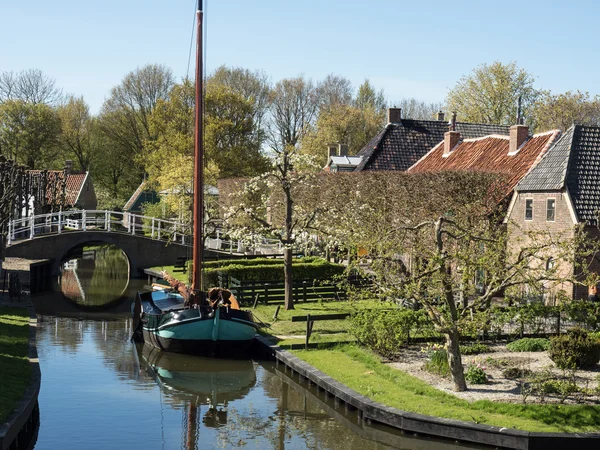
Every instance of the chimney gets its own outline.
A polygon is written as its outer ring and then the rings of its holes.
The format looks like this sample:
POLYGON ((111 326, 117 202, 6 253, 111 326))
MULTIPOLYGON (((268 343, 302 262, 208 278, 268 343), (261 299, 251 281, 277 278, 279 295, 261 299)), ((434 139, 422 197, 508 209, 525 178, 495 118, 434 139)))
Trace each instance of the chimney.
POLYGON ((339 146, 339 156, 347 156, 348 154, 348 146, 349 145, 340 143, 339 146))
POLYGON ((460 139, 460 133, 456 131, 451 130, 444 134, 444 149, 443 156, 448 156, 451 152, 453 148, 457 145, 460 139))
POLYGON ((66 174, 66 175, 70 175, 72 173, 73 167, 73 161, 71 160, 66 160, 65 163, 64 170, 66 174))
POLYGON ((337 146, 334 144, 329 144, 328 147, 328 162, 332 156, 336 156, 337 154, 337 146))
POLYGON ((528 126, 521 124, 510 126, 509 137, 509 154, 515 153, 520 147, 527 139, 529 134, 528 126))
POLYGON ((442 121, 442 123, 445 119, 445 114, 440 110, 437 114, 437 119, 438 121, 442 121))
POLYGON ((400 108, 390 107, 392 108, 388 108, 388 123, 400 123, 402 118, 402 109, 400 108))

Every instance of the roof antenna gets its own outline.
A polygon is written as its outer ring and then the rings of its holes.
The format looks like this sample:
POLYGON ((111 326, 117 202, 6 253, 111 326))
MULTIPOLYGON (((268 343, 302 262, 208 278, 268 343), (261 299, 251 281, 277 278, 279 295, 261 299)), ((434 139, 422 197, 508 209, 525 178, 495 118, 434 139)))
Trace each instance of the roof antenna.
POLYGON ((522 97, 520 94, 518 98, 517 109, 517 124, 519 125, 523 125, 523 120, 521 108, 522 108, 522 97))
POLYGON ((449 125, 449 131, 456 131, 456 120, 457 116, 456 111, 453 111, 452 114, 451 119, 448 125, 449 125))

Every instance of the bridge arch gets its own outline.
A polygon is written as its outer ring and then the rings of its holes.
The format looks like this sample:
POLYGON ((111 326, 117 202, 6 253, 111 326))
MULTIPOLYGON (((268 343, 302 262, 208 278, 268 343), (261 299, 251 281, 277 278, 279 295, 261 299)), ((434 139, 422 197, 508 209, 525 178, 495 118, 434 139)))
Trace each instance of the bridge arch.
POLYGON ((122 250, 128 258, 129 264, 129 277, 138 278, 142 276, 141 269, 153 266, 170 265, 177 263, 177 258, 188 254, 189 246, 176 243, 169 243, 138 235, 101 231, 71 231, 59 234, 45 235, 15 242, 6 248, 5 255, 9 257, 18 257, 30 259, 52 259, 52 276, 58 276, 61 262, 71 249, 90 243, 102 243, 114 245, 122 250))

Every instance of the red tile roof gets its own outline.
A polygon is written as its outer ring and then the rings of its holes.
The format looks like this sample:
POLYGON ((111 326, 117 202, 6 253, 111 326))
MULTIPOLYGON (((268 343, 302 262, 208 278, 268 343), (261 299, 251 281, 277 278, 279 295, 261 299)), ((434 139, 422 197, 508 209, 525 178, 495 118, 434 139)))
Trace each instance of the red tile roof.
POLYGON ((492 135, 479 138, 465 139, 458 144, 448 156, 444 157, 444 141, 442 141, 411 167, 406 172, 413 173, 451 171, 473 171, 507 174, 507 193, 511 191, 520 180, 535 166, 551 144, 557 140, 560 135, 560 130, 554 130, 547 132, 531 136, 514 154, 509 155, 509 136, 492 135))
MULTIPOLYGON (((72 173, 67 176, 66 183, 66 191, 65 206, 74 206, 78 199, 89 172, 84 173, 72 173)), ((49 182, 55 179, 64 180, 64 171, 50 170, 46 171, 49 182)), ((56 196, 53 195, 51 183, 47 186, 46 198, 49 203, 54 203, 58 201, 55 197, 60 196, 60 193, 56 193, 56 196)), ((44 172, 40 170, 28 170, 27 172, 33 175, 40 175, 44 172)))

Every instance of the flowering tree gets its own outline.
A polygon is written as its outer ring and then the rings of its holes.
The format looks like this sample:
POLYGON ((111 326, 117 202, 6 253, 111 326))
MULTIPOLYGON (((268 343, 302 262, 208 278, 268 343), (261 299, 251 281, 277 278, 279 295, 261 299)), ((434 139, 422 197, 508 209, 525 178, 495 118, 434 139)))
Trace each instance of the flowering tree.
POLYGON ((584 247, 583 230, 576 229, 562 235, 554 235, 548 232, 522 232, 523 239, 508 248, 507 228, 502 222, 506 209, 507 188, 499 175, 455 172, 422 174, 372 173, 367 174, 331 175, 319 191, 332 194, 321 196, 327 204, 327 220, 319 224, 348 247, 360 248, 368 257, 377 288, 384 297, 424 308, 437 331, 445 337, 451 375, 457 392, 467 390, 459 343, 462 334, 478 325, 476 318, 490 307, 494 298, 524 286, 539 291, 548 283, 578 283, 586 274, 585 267, 579 265, 577 271, 563 269, 596 251, 598 243, 588 240, 584 247), (544 264, 550 256, 561 263, 553 265, 544 264))
MULTIPOLYGON (((315 222, 322 209, 316 202, 317 190, 317 177, 313 158, 298 153, 295 148, 288 148, 287 151, 279 152, 273 160, 271 170, 244 183, 239 181, 233 184, 239 189, 233 189, 223 201, 227 203, 226 222, 232 230, 232 235, 242 240, 252 240, 254 236, 273 236, 279 240, 283 246, 284 260, 285 310, 294 309, 292 290, 293 285, 292 264, 292 248, 306 235, 305 231, 314 229, 315 222)), ((224 189, 221 195, 225 194, 224 189)))

